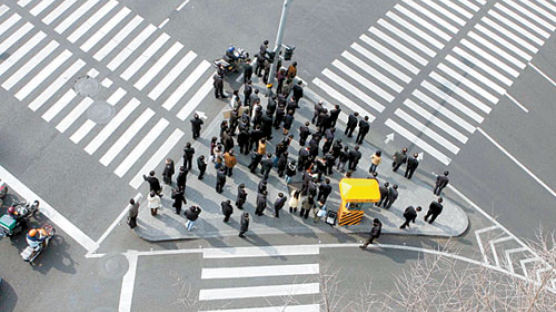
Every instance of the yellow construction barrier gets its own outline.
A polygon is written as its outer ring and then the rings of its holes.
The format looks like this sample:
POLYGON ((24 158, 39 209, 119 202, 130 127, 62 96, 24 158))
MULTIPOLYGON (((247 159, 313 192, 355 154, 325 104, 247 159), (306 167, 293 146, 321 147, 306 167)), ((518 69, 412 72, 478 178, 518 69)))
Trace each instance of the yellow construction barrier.
POLYGON ((379 185, 376 179, 345 178, 340 181, 339 186, 340 195, 342 200, 338 212, 338 225, 355 225, 360 223, 363 217, 365 208, 370 208, 372 204, 378 202, 380 199, 379 185))

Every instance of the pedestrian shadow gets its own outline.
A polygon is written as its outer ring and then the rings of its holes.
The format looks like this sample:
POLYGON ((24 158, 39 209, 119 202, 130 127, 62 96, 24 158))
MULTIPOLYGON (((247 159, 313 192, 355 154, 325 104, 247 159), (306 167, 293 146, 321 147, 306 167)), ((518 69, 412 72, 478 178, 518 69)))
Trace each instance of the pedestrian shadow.
POLYGON ((18 296, 15 290, 12 286, 9 281, 1 280, 0 287, 1 300, 0 301, 0 311, 6 312, 10 312, 14 311, 18 301, 18 296))

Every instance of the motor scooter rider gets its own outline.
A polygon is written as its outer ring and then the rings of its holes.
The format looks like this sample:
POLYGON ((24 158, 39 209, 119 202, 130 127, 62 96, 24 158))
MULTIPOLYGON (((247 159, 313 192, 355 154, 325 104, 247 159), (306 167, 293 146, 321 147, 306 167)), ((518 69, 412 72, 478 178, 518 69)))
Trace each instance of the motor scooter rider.
POLYGON ((42 248, 46 239, 48 236, 48 234, 44 228, 39 228, 37 229, 31 229, 28 233, 26 237, 26 240, 29 246, 35 250, 38 250, 42 248))

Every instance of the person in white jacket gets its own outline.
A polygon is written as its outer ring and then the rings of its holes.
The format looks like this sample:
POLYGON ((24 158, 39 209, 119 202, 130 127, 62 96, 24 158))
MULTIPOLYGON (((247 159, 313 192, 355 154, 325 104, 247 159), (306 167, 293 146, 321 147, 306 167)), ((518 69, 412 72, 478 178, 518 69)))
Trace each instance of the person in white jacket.
POLYGON ((150 208, 152 217, 153 216, 156 216, 161 205, 161 200, 159 196, 153 191, 152 190, 147 198, 148 200, 148 207, 150 208))

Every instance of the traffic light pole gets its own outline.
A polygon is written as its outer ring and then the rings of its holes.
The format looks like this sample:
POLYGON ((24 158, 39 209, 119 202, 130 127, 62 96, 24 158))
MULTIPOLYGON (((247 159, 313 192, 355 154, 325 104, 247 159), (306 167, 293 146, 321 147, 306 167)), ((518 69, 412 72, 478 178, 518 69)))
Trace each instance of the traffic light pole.
POLYGON ((283 34, 286 22, 287 13, 291 0, 284 0, 281 15, 280 21, 276 38, 274 51, 275 55, 273 64, 271 64, 270 72, 269 74, 267 86, 268 92, 269 96, 271 92, 271 87, 273 86, 277 69, 277 58, 279 58, 279 54, 282 44, 283 34))

